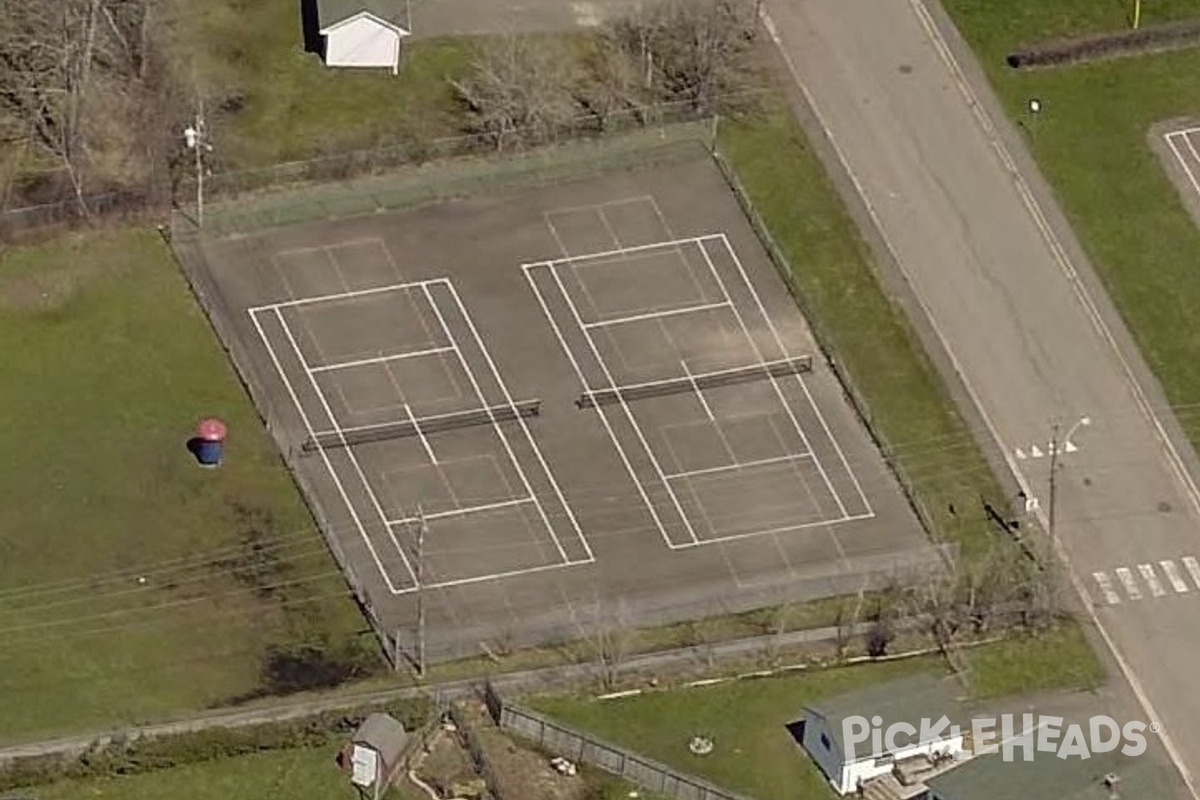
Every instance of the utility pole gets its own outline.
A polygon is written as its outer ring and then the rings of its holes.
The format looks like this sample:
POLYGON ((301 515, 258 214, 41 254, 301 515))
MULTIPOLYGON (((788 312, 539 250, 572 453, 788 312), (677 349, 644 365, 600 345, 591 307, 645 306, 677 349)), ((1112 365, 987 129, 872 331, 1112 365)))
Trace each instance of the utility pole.
POLYGON ((1059 435, 1059 425, 1056 421, 1052 426, 1050 445, 1050 462, 1048 516, 1048 524, 1051 546, 1055 546, 1056 540, 1055 536, 1058 454, 1060 448, 1059 435))
POLYGON ((422 509, 418 505, 419 526, 417 536, 416 559, 417 605, 417 667, 419 676, 424 677, 426 672, 425 647, 425 607, 424 598, 425 590, 423 577, 424 567, 424 543, 427 530, 427 525, 422 509))
POLYGON ((211 152, 212 147, 208 140, 204 111, 203 97, 198 98, 198 108, 195 123, 184 130, 185 144, 195 152, 197 223, 197 227, 203 227, 204 190, 204 152, 211 152))

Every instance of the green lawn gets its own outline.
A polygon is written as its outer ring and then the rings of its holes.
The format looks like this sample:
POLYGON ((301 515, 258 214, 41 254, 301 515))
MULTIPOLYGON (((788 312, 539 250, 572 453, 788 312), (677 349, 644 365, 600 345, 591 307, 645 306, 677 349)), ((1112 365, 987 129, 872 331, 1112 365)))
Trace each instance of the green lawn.
POLYGON ((175 2, 167 6, 175 47, 172 57, 190 87, 192 73, 208 100, 214 121, 213 139, 216 162, 220 169, 234 169, 312 157, 321 153, 363 148, 409 139, 450 135, 458 131, 457 104, 446 76, 463 74, 469 61, 469 41, 464 39, 420 40, 406 44, 403 67, 397 77, 384 70, 332 70, 325 67, 316 54, 305 53, 297 0, 213 0, 201 3, 175 2))
MULTIPOLYGON (((1193 322, 1200 304, 1200 235, 1147 142, 1149 129, 1155 123, 1176 117, 1200 116, 1200 49, 1132 58, 1046 71, 1017 72, 1004 67, 1003 56, 1015 47, 1070 33, 1122 29, 1126 7, 1115 0, 1059 0, 1051 4, 1038 0, 1010 0, 1001 4, 978 0, 946 0, 949 11, 982 60, 992 82, 1013 118, 1025 126, 1027 101, 1036 96, 1044 106, 1030 143, 1039 165, 1055 189, 1072 224, 1173 405, 1188 406, 1200 399, 1200 327, 1193 322)), ((1143 10, 1143 24, 1200 13, 1193 0, 1146 0, 1143 10)), ((1200 442, 1200 417, 1193 406, 1176 411, 1194 444, 1200 442)))
MULTIPOLYGON (((784 727, 802 717, 805 704, 919 671, 940 671, 943 663, 931 657, 901 661, 869 664, 753 680, 738 681, 707 687, 662 691, 624 699, 603 701, 579 697, 537 697, 527 701, 531 708, 681 770, 704 777, 721 786, 764 800, 810 800, 830 796, 826 783, 784 727), (717 748, 710 756, 694 756, 686 747, 696 734, 712 738, 717 748)), ((1030 692, 1054 689, 1091 688, 1095 677, 1070 665, 1091 657, 1077 629, 1068 627, 1039 638, 992 644, 971 651, 972 693, 979 698, 1007 695, 1009 689, 1030 692), (1015 671, 1011 661, 1022 662, 1015 671)))
POLYGON ((0 626, 0 741, 160 718, 256 692, 267 647, 309 641, 337 655, 352 647, 362 622, 297 492, 165 246, 153 232, 116 230, 64 238, 48 245, 10 250, 0 258, 0 336, 5 352, 4 380, 0 384, 0 485, 0 626), (183 446, 199 417, 210 413, 226 418, 231 430, 225 466, 201 470, 183 446))
POLYGON ((980 554, 996 539, 981 510, 981 496, 1000 507, 1006 504, 999 486, 901 311, 884 293, 871 265, 871 256, 798 124, 787 110, 775 106, 767 113, 723 124, 721 145, 792 268, 791 280, 813 326, 833 345, 836 357, 866 399, 876 431, 884 439, 887 453, 900 464, 941 535, 962 544, 967 555, 980 554), (951 504, 959 513, 955 517, 948 512, 951 504))
MULTIPOLYGON (((37 800, 78 800, 85 798, 124 800, 159 800, 164 797, 182 800, 264 800, 269 797, 290 800, 331 800, 335 798, 356 798, 356 794, 345 775, 340 772, 334 762, 338 747, 334 745, 326 748, 277 751, 184 766, 140 775, 83 781, 68 781, 36 787, 37 800)), ((393 791, 386 796, 391 800, 421 800, 421 794, 393 791)))

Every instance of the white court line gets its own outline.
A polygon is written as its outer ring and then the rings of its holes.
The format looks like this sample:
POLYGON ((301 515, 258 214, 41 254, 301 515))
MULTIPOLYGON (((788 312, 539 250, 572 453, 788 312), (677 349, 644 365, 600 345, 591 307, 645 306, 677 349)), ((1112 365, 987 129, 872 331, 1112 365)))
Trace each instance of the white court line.
POLYGON ((1164 137, 1166 141, 1177 161, 1183 169, 1197 195, 1200 196, 1200 182, 1185 157, 1179 150, 1174 141, 1171 133, 1164 137))
POLYGON ((1136 601, 1142 599, 1142 594, 1131 572, 1128 568, 1121 567, 1116 569, 1115 571, 1126 592, 1131 599, 1136 601))
POLYGON ((1200 162, 1200 153, 1198 153, 1196 148, 1192 141, 1191 136, 1187 133, 1183 133, 1182 137, 1187 145, 1189 150, 1196 161, 1200 162))
POLYGON ((601 320, 594 322, 583 323, 583 327, 589 329, 595 327, 601 327, 646 320, 699 312, 725 307, 731 305, 726 301, 721 302, 702 304, 664 311, 650 312, 612 319, 601 320))
POLYGON ((747 462, 742 462, 695 470, 669 474, 664 477, 669 480, 716 473, 744 468, 749 468, 810 458, 815 458, 811 453, 792 454, 747 462))
POLYGON ((594 206, 594 210, 599 217, 602 223, 615 243, 620 247, 624 247, 603 211, 603 208, 599 206, 594 206))
MULTIPOLYGON (((491 424, 494 432, 502 442, 506 452, 529 496, 533 497, 535 505, 564 563, 571 562, 557 537, 541 503, 537 499, 531 485, 502 428, 496 421, 492 419, 491 424)), ((468 378, 481 405, 488 407, 489 403, 467 361, 428 286, 421 287, 444 332, 454 346, 458 361, 468 378)), ((514 402, 505 392, 508 402, 519 420, 520 416, 514 402)), ((448 279, 441 279, 435 284, 453 286, 448 279)), ((459 303, 460 312, 469 321, 465 310, 459 303)), ((490 360, 481 342, 477 342, 485 356, 490 360)), ((499 374, 493 375, 499 382, 499 374)), ((457 302, 457 293, 453 294, 457 302)))
POLYGON ((1195 557, 1187 556, 1181 559, 1185 567, 1195 584, 1200 588, 1200 565, 1195 557))
MULTIPOLYGON (((534 268, 544 267, 553 273, 554 268, 548 261, 521 265, 523 272, 543 312, 581 384, 586 392, 591 392, 587 379, 572 350, 565 340, 560 327, 551 312, 542 293, 531 274, 534 268)), ((669 537, 654 505, 647 494, 630 461, 624 448, 620 443, 600 405, 594 403, 593 407, 610 438, 619 456, 659 530, 661 536, 669 548, 674 544, 669 537)))
POLYGON ((1175 591, 1180 594, 1189 592, 1189 588, 1180 573, 1177 566, 1173 560, 1161 560, 1159 563, 1172 586, 1175 591))
MULTIPOLYGON (((811 394, 801 375, 797 374, 795 378, 801 388, 844 468, 850 477, 869 516, 875 515, 871 505, 856 475, 831 430, 819 406, 811 394)), ((759 295, 732 246, 724 233, 714 237, 719 239, 736 266, 743 281, 755 302, 781 352, 786 352, 786 347, 772 319, 767 313, 759 295)), ((701 245, 700 249, 708 259, 707 250, 701 245)))
POLYGON ((1105 572, 1094 572, 1093 576, 1097 583, 1106 602, 1110 605, 1119 605, 1122 601, 1114 588, 1111 580, 1105 572))
POLYGON ((683 238, 661 242, 632 246, 611 250, 575 255, 569 255, 570 251, 564 246, 552 224, 548 222, 556 239, 564 253, 568 253, 565 257, 527 263, 524 267, 555 266, 587 260, 610 258, 630 253, 641 252, 650 250, 678 248, 682 245, 696 243, 707 240, 720 238, 722 234, 709 234, 704 236, 683 238))
MULTIPOLYGON (((566 513, 579 540, 587 554, 587 559, 583 561, 573 561, 566 559, 566 563, 593 563, 595 559, 589 543, 586 538, 551 469, 530 430, 524 416, 517 413, 517 403, 507 386, 499 369, 493 360, 472 318, 465 307, 453 283, 447 280, 446 284, 472 335, 507 403, 516 415, 516 420, 559 501, 566 513)), ((561 553, 561 544, 553 530, 549 531, 561 553)))
POLYGON ((736 453, 730 444, 726 435, 715 416, 696 379, 688 368, 685 360, 681 359, 680 363, 686 377, 691 385, 692 389, 709 419, 730 459, 736 463, 737 459, 736 453))
MULTIPOLYGON (((709 420, 716 427, 716 420, 711 409, 700 388, 696 379, 688 368, 685 360, 681 359, 680 364, 683 369, 684 373, 709 420)), ((726 445, 731 457, 733 457, 733 451, 726 445)), ((718 433, 722 433, 717 425, 718 433)))
POLYGON ((416 417, 408 403, 404 403, 403 407, 420 440, 421 443, 433 465, 438 465, 438 461, 434 452, 424 432, 419 425, 416 417))
MULTIPOLYGON (((768 372, 772 367, 790 364, 797 359, 789 358, 763 362, 759 364, 690 374, 698 381, 726 376, 747 371, 756 367, 768 372)), ((616 391, 625 392, 677 383, 679 378, 669 378, 659 380, 628 384, 615 387, 616 391)), ((613 392, 614 388, 592 388, 584 381, 584 394, 589 395, 603 394, 613 392)), ((747 414, 726 418, 727 420, 740 419, 753 416, 762 416, 758 414, 747 414)))
MULTIPOLYGON (((777 380, 773 375, 769 375, 770 382, 778 399, 808 451, 813 454, 814 463, 843 516, 849 514, 847 510, 805 434, 784 394, 777 380)), ((732 298, 727 289, 706 248, 699 247, 712 276, 727 302, 731 303, 733 313, 759 363, 766 361, 759 347, 739 310, 732 303, 732 298)), ((782 355, 786 357, 788 351, 776 333, 775 339, 782 355)), ((765 311, 759 302, 759 310, 769 324, 765 311)), ((752 293, 754 287, 749 286, 752 293)))
POLYGON ((249 309, 250 313, 267 310, 276 310, 289 307, 300 306, 355 298, 390 292, 395 292, 424 287, 428 284, 437 283, 439 279, 392 285, 325 295, 315 296, 260 306, 249 309))
MULTIPOLYGON (((317 398, 331 422, 336 424, 336 418, 319 385, 304 359, 299 347, 279 308, 272 311, 293 349, 294 354, 304 371, 317 398)), ((387 517, 378 498, 352 448, 346 445, 346 455, 358 476, 380 520, 386 524, 387 517)), ((388 535, 414 581, 415 573, 404 550, 390 528, 386 528, 388 535)), ((343 445, 347 444, 343 438, 343 445)))
POLYGON ((478 506, 457 508, 441 512, 432 513, 414 517, 405 517, 387 520, 388 525, 404 525, 418 523, 422 520, 427 521, 462 516, 521 505, 529 503, 536 503, 536 497, 530 496, 529 497, 512 499, 478 506))
MULTIPOLYGON (((356 527, 390 593, 398 594, 402 592, 392 581, 365 529, 363 524, 343 485, 337 472, 334 468, 327 452, 324 448, 318 448, 323 462, 356 527)), ((261 323, 252 310, 249 314, 254 325, 285 388, 294 404, 303 424, 314 441, 317 441, 312 424, 265 333, 261 323)))
POLYGON ((679 545, 674 545, 671 549, 684 549, 716 543, 742 540, 765 535, 787 533, 817 527, 843 524, 847 522, 860 521, 874 518, 874 514, 858 514, 829 519, 801 523, 768 529, 749 531, 741 533, 708 538, 692 543, 686 543, 679 545))
MULTIPOLYGON (((440 589, 500 580, 513 577, 535 574, 552 570, 562 569, 566 567, 593 563, 593 561, 581 561, 577 560, 563 563, 556 563, 521 569, 517 569, 496 573, 453 580, 430 583, 424 585, 424 589, 440 589)), ((416 591, 416 588, 404 590, 400 593, 408 593, 416 591)))
POLYGON ((311 367, 310 370, 314 373, 318 373, 406 359, 427 356, 452 351, 452 347, 436 347, 422 350, 374 357, 311 367))
MULTIPOLYGON (((684 511, 672 486, 666 481, 664 472, 650 447, 627 402, 622 394, 618 390, 617 398, 630 424, 642 445, 662 484, 667 490, 669 496, 693 541, 699 542, 691 523, 684 511)), ((583 322, 574 303, 567 294, 557 270, 552 268, 551 273, 567 306, 570 310, 586 341, 611 388, 616 389, 618 385, 587 329, 583 327, 583 322)))
POLYGON ((1139 564, 1138 569, 1142 577, 1150 588, 1151 592, 1154 597, 1161 597, 1167 593, 1159 581, 1152 564, 1139 564))
POLYGON ((653 198, 649 195, 643 195, 579 206, 563 206, 544 212, 544 216, 558 216, 615 206, 647 201, 653 202, 653 198))

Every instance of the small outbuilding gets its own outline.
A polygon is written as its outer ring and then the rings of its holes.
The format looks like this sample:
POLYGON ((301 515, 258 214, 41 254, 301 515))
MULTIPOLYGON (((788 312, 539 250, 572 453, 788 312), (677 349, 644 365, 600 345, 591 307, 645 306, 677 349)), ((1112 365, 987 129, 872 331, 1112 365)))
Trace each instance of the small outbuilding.
POLYGON ((955 686, 951 681, 936 675, 919 674, 838 696, 805 708, 802 745, 837 793, 843 795, 859 793, 866 784, 907 770, 918 762, 935 762, 960 757, 964 750, 964 738, 961 732, 950 729, 936 730, 936 722, 944 716, 953 725, 962 713, 955 699, 955 686), (866 718, 882 731, 902 722, 914 730, 915 734, 895 736, 890 748, 884 735, 874 736, 856 747, 850 747, 844 736, 844 722, 851 718, 866 718), (922 735, 922 720, 931 720, 929 735, 922 735))
POLYGON ((319 32, 322 39, 322 51, 325 64, 330 67, 387 68, 394 74, 398 74, 402 40, 409 36, 406 0, 316 0, 319 32))
POLYGON ((408 735, 401 723, 387 714, 375 713, 366 718, 340 753, 338 760, 340 765, 351 773, 351 782, 362 789, 372 789, 377 797, 382 796, 401 764, 408 741, 408 735))

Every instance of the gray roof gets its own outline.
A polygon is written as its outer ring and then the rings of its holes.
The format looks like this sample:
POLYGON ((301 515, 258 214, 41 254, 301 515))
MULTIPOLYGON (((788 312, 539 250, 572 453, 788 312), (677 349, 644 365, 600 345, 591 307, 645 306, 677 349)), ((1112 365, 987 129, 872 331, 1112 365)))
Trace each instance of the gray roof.
MULTIPOLYGON (((914 741, 919 738, 920 722, 928 718, 933 725, 944 715, 952 722, 963 726, 963 711, 956 699, 960 689, 953 679, 930 673, 920 673, 913 676, 873 685, 863 689, 825 699, 807 707, 806 711, 824 718, 836 741, 838 752, 847 752, 841 739, 843 720, 848 717, 861 716, 870 719, 876 716, 883 718, 881 728, 885 730, 893 723, 906 722, 918 728, 918 736, 911 737, 914 741)), ((884 753, 858 753, 858 757, 879 756, 884 753)), ((896 744, 905 745, 904 737, 899 737, 896 744)), ((869 742, 858 746, 865 749, 869 742)))
POLYGON ((404 0, 317 0, 319 27, 322 31, 363 11, 367 11, 379 18, 404 29, 406 24, 404 0))
POLYGON ((352 743, 370 747, 378 752, 385 763, 391 764, 403 750, 407 741, 407 734, 402 724, 387 714, 375 713, 367 717, 352 737, 352 743))
POLYGON ((1110 800, 1112 795, 1102 782, 1105 774, 1114 773, 1120 778, 1120 797, 1124 800, 1166 800, 1177 795, 1168 772, 1146 755, 1131 757, 1118 753, 1095 753, 1087 760, 1076 757, 1061 759, 1051 752, 1035 752, 1032 761, 1024 761, 1024 751, 1018 748, 1013 751, 1013 760, 1006 763, 1000 755, 981 756, 927 781, 929 787, 943 800, 1110 800))

